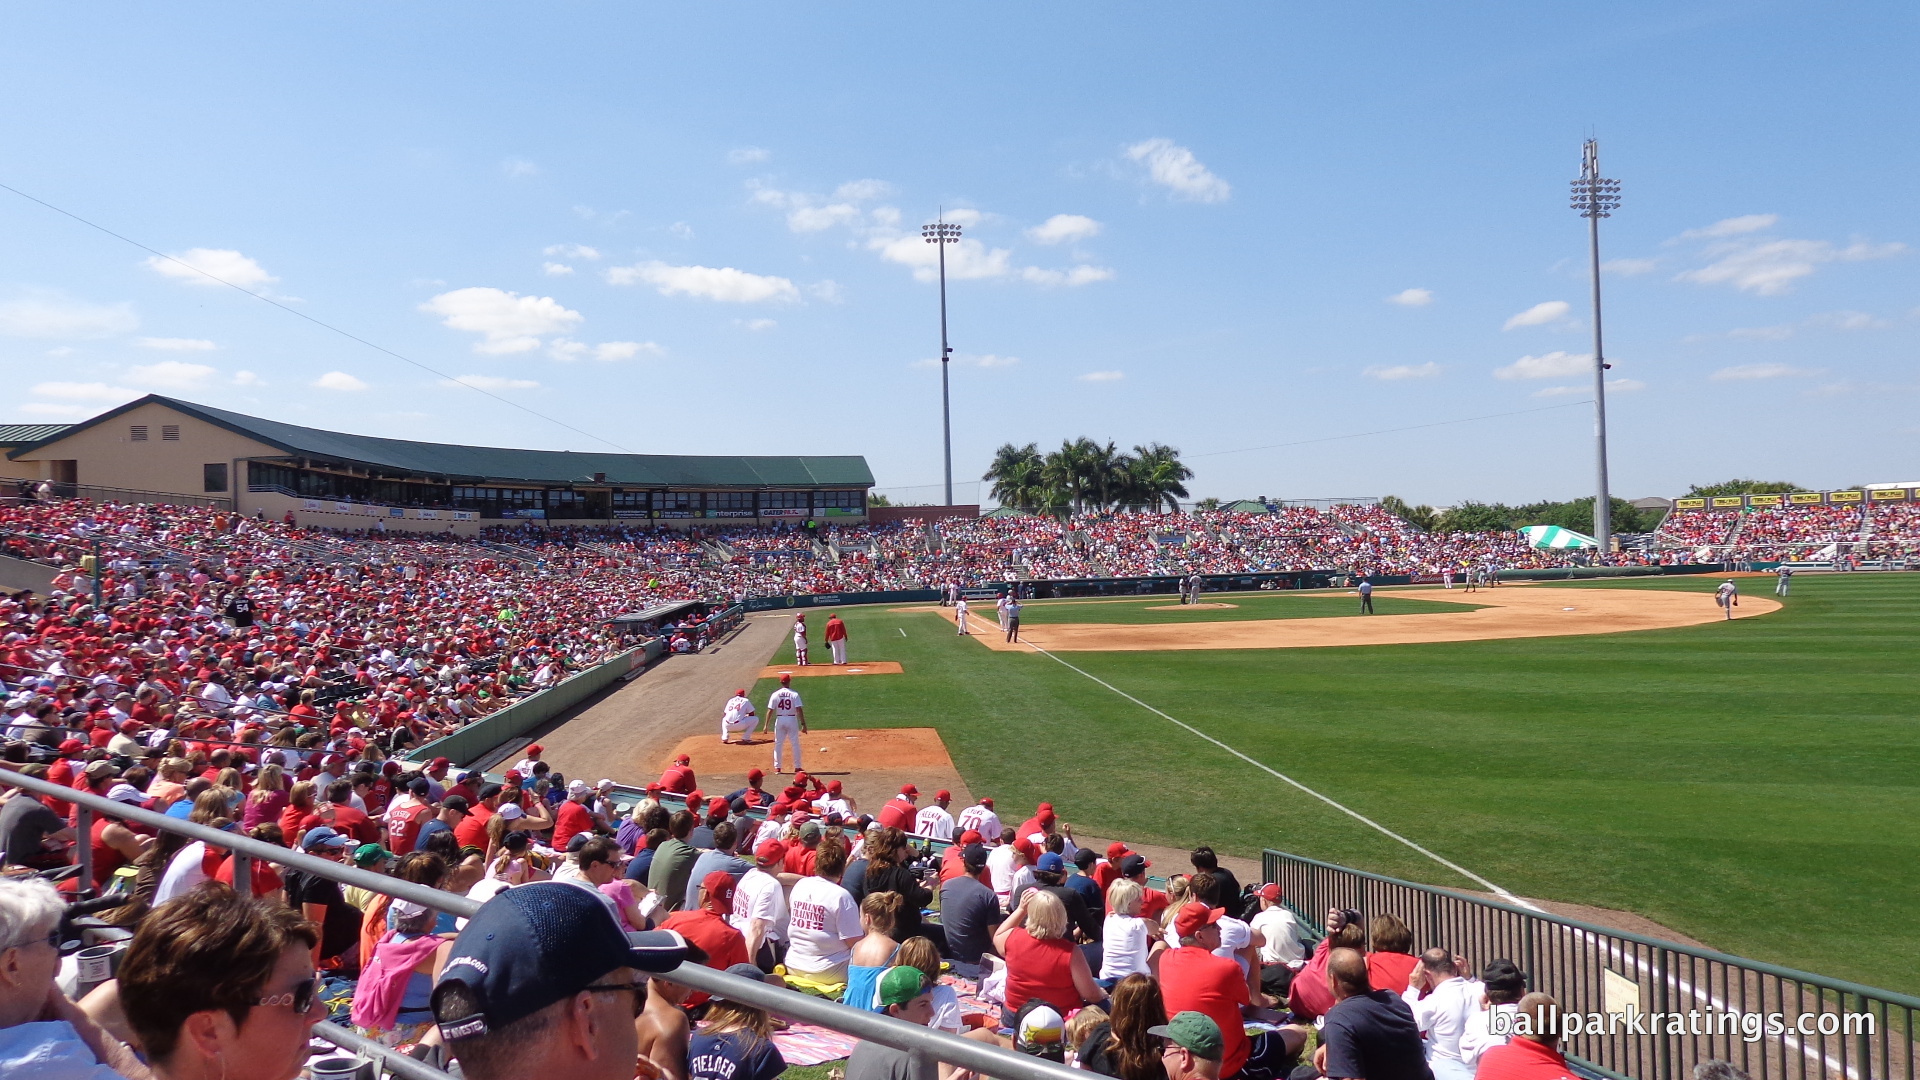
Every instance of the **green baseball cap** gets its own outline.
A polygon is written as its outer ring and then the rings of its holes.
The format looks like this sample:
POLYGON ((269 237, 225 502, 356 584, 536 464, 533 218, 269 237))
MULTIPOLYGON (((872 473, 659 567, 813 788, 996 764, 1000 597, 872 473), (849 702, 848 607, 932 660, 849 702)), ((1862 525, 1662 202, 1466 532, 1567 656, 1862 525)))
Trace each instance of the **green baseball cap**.
POLYGON ((356 848, 353 854, 353 860, 356 865, 364 867, 374 865, 380 862, 395 859, 395 854, 377 843, 367 843, 356 848))
POLYGON ((1223 1055, 1223 1035, 1215 1021, 1203 1013, 1192 1011, 1183 1011, 1173 1016, 1167 1024, 1148 1028, 1148 1033, 1170 1040, 1205 1060, 1220 1061, 1223 1055))
MULTIPOLYGON (((905 1005, 917 998, 928 989, 924 973, 914 967, 902 965, 889 968, 883 973, 879 981, 877 995, 880 1005, 905 1005)), ((1219 1037, 1216 1030, 1216 1045, 1219 1037)))

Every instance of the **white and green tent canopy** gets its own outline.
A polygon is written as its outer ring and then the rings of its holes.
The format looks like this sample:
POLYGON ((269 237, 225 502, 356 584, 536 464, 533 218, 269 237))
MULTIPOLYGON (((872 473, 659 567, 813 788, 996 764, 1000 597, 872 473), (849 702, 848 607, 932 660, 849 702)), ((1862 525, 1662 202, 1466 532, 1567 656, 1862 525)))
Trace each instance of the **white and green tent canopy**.
POLYGON ((1525 526, 1518 531, 1534 549, 1564 549, 1597 548, 1599 544, 1593 537, 1557 526, 1546 525, 1525 526))

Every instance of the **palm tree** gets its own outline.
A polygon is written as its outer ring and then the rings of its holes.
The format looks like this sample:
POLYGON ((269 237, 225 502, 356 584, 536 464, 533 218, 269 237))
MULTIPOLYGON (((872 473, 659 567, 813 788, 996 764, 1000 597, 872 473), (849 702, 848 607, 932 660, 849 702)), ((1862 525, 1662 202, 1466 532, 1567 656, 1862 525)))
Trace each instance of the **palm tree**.
POLYGON ((1193 477, 1193 471, 1180 460, 1178 450, 1156 442, 1133 448, 1131 473, 1137 505, 1157 511, 1163 503, 1170 512, 1179 512, 1179 499, 1189 496, 1183 482, 1193 477))
POLYGON ((1009 443, 1001 446, 996 452, 992 463, 982 479, 994 482, 989 494, 1001 505, 1030 510, 1043 499, 1042 482, 1043 458, 1034 442, 1021 448, 1009 443))

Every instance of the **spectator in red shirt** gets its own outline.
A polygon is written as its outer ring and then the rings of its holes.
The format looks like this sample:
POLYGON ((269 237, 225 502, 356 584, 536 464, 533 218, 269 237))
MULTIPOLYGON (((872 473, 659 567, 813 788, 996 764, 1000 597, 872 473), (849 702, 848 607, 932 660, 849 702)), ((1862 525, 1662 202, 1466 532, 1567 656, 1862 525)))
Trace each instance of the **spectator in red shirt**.
POLYGON ((499 784, 488 784, 479 790, 478 800, 472 803, 469 815, 455 827, 455 838, 462 848, 472 847, 485 851, 488 847, 488 838, 486 824, 494 815, 500 805, 504 789, 499 784))
POLYGON ((1299 1019, 1311 1021, 1323 1015, 1335 1004, 1326 974, 1329 955, 1333 949, 1364 949, 1366 935, 1359 923, 1359 914, 1352 910, 1329 909, 1325 925, 1327 930, 1326 937, 1316 945, 1314 952, 1292 981, 1289 994, 1289 1008, 1299 1019))
POLYGON ((1412 955, 1414 940, 1410 928, 1399 918, 1391 914, 1382 914, 1374 917, 1371 924, 1371 950, 1366 956, 1371 988, 1401 994, 1407 990, 1413 969, 1418 966, 1419 957, 1412 955))
MULTIPOLYGON (((706 953, 705 966, 723 971, 737 963, 749 963, 744 935, 727 921, 732 912, 736 884, 732 876, 724 870, 715 870, 701 880, 698 909, 677 911, 660 924, 660 929, 676 931, 706 953)), ((687 1005, 692 1008, 708 1000, 709 994, 695 993, 688 1000, 687 1005)))
POLYGON ((326 793, 327 801, 316 809, 315 816, 338 832, 352 837, 357 845, 377 843, 381 839, 378 825, 364 812, 352 806, 353 784, 350 780, 340 779, 329 785, 326 793))
POLYGON ((919 793, 915 785, 909 783, 902 786, 898 795, 886 803, 876 816, 876 821, 884 827, 896 828, 904 832, 911 832, 916 815, 916 803, 919 793))
POLYGON ((1535 992, 1527 994, 1519 1003, 1515 1021, 1516 1035, 1505 1045, 1491 1048, 1482 1055, 1476 1073, 1477 1080, 1571 1080, 1574 1076, 1562 1053, 1558 1051, 1557 1001, 1548 994, 1535 992), (1519 1033, 1523 1024, 1532 1031, 1529 1035, 1519 1033))
POLYGON ((1158 977, 1168 1013, 1191 1011, 1203 1013, 1219 1025, 1225 1039, 1221 1073, 1224 1078, 1243 1077, 1247 1080, 1270 1080, 1288 1075, 1306 1041, 1306 1031, 1291 1027, 1249 1038, 1245 1033, 1245 1012, 1252 1011, 1247 977, 1234 960, 1213 954, 1220 945, 1219 921, 1226 911, 1195 901, 1182 906, 1173 926, 1181 944, 1158 955, 1158 977))
POLYGON ((591 833, 594 828, 593 815, 586 805, 593 797, 593 789, 583 780, 575 779, 568 784, 568 798, 562 802, 557 812, 553 835, 552 846, 555 850, 566 851, 573 836, 580 833, 591 833))
POLYGON ((1141 887, 1143 896, 1139 915, 1151 921, 1158 921, 1170 905, 1170 897, 1163 891, 1148 887, 1146 870, 1153 864, 1143 856, 1131 853, 1122 859, 1120 865, 1120 877, 1133 882, 1141 887))

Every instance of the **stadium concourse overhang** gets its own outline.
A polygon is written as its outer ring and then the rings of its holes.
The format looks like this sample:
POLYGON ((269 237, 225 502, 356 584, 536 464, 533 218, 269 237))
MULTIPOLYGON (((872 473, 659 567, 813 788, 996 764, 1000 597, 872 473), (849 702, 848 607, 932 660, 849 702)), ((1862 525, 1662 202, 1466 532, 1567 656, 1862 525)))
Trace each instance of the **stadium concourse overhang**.
POLYGON ((247 515, 282 518, 291 513, 302 526, 471 533, 501 523, 609 524, 622 522, 662 526, 864 521, 873 474, 861 456, 800 456, 652 455, 511 449, 378 438, 289 424, 150 394, 80 423, 25 433, 3 452, 9 478, 53 483, 56 493, 161 503, 165 494, 218 502, 247 515))

